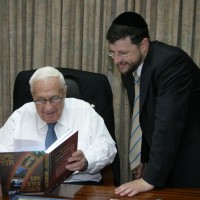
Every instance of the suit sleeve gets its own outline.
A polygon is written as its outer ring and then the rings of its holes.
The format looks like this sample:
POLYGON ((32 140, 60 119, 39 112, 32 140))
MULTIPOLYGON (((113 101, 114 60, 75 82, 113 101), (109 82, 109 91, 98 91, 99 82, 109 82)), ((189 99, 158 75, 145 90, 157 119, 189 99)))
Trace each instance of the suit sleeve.
POLYGON ((170 59, 162 64, 165 65, 160 72, 156 77, 155 111, 154 116, 154 130, 152 136, 152 141, 149 154, 149 161, 147 165, 146 169, 144 173, 144 180, 151 184, 155 186, 161 187, 165 185, 168 178, 171 170, 175 162, 181 140, 183 132, 184 124, 186 118, 187 112, 189 105, 189 101, 192 85, 191 74, 185 60, 182 56, 178 56, 170 59))

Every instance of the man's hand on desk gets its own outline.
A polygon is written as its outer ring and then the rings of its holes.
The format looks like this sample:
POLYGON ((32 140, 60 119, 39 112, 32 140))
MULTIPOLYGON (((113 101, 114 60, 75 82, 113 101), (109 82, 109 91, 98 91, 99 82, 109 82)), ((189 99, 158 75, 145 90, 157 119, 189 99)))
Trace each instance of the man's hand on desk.
POLYGON ((125 196, 126 195, 130 197, 131 197, 137 194, 142 192, 146 192, 151 190, 154 189, 154 186, 149 184, 141 178, 142 179, 137 179, 133 181, 126 183, 115 189, 115 194, 117 194, 121 196, 125 196))
POLYGON ((68 169, 70 171, 83 171, 87 170, 88 164, 87 159, 86 159, 84 154, 81 150, 77 150, 77 152, 76 150, 68 160, 69 164, 67 166, 66 164, 66 169, 68 169))

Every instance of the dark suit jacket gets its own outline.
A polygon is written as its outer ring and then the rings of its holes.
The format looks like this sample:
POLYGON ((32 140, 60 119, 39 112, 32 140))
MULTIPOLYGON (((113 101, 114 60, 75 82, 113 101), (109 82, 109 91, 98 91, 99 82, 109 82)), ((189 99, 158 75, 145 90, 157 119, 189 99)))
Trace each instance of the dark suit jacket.
MULTIPOLYGON (((200 70, 187 54, 178 48, 155 41, 150 43, 150 48, 147 56, 144 62, 141 74, 140 87, 140 123, 143 134, 142 149, 142 162, 148 162, 143 178, 150 184, 160 187, 200 187, 200 101, 200 70)), ((122 75, 122 80, 127 90, 130 104, 132 109, 133 104, 134 94, 133 76, 130 74, 128 75, 122 75)))

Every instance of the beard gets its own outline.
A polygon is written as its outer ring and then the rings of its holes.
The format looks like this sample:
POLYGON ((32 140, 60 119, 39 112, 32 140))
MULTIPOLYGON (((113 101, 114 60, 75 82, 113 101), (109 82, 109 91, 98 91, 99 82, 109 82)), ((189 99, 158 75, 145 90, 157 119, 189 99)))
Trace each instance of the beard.
POLYGON ((118 63, 117 62, 117 66, 121 74, 126 75, 130 73, 133 73, 139 66, 143 61, 143 59, 142 54, 140 54, 135 62, 128 62, 123 60, 118 63))

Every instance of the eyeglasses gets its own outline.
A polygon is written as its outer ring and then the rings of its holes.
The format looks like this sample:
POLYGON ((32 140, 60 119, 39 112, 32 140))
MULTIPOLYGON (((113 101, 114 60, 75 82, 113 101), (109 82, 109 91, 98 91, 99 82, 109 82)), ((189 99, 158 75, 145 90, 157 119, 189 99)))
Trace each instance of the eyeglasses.
POLYGON ((63 98, 63 93, 62 91, 62 96, 61 97, 55 96, 54 96, 47 100, 47 99, 42 98, 34 101, 37 105, 44 105, 49 101, 50 104, 55 104, 60 102, 63 98))
POLYGON ((128 52, 122 52, 124 51, 116 53, 112 51, 109 51, 107 52, 108 56, 112 57, 113 59, 114 56, 118 56, 122 58, 126 58, 132 53, 133 49, 128 52))

